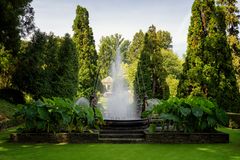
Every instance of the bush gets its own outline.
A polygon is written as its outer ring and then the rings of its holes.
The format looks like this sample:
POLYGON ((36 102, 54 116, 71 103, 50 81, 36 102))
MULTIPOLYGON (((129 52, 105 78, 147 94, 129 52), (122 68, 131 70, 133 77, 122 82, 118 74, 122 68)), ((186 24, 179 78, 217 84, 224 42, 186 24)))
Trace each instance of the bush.
POLYGON ((39 100, 34 102, 30 104, 22 105, 20 110, 16 112, 15 117, 21 117, 24 121, 25 125, 23 129, 24 132, 54 132, 52 133, 60 132, 64 132, 66 131, 71 132, 73 131, 78 132, 82 132, 87 130, 91 131, 90 128, 98 128, 99 125, 103 123, 103 119, 101 113, 98 109, 95 109, 95 118, 94 116, 94 112, 93 108, 86 106, 81 106, 77 105, 72 101, 68 99, 56 98, 49 99, 43 98, 43 101, 39 100))
POLYGON ((190 132, 208 132, 213 130, 219 125, 225 125, 228 123, 228 119, 226 113, 215 104, 207 99, 200 97, 190 97, 186 98, 171 98, 165 101, 161 101, 157 106, 156 104, 151 111, 143 112, 142 116, 144 117, 159 118, 162 122, 162 128, 169 125, 173 126, 175 130, 179 131, 190 132))
POLYGON ((7 88, 3 88, 5 89, 1 89, 0 92, 0 99, 4 99, 12 103, 17 104, 23 104, 25 103, 24 94, 20 91, 15 89, 7 88))

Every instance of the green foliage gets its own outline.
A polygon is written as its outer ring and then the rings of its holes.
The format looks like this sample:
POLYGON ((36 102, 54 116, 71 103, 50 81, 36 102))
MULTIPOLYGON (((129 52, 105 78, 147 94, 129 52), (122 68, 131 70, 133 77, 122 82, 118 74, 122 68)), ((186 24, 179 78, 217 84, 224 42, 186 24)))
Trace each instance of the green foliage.
POLYGON ((128 82, 130 90, 134 90, 134 81, 136 76, 137 68, 140 56, 141 53, 144 45, 144 34, 141 30, 135 34, 133 40, 130 45, 128 51, 126 55, 126 64, 124 65, 125 77, 128 82))
MULTIPOLYGON (((233 66, 236 73, 235 75, 236 75, 237 80, 238 88, 240 88, 240 51, 239 32, 239 26, 240 22, 239 17, 239 9, 237 6, 237 0, 219 0, 217 1, 219 5, 222 9, 223 9, 225 17, 225 21, 227 34, 227 40, 230 47, 231 53, 233 57, 232 60, 233 66)), ((236 108, 236 110, 231 110, 237 112, 239 109, 236 108)))
POLYGON ((172 50, 166 49, 162 49, 161 52, 163 59, 163 66, 165 69, 168 75, 174 76, 175 78, 179 79, 182 71, 182 68, 183 60, 178 57, 172 50))
POLYGON ((8 49, 12 55, 16 56, 20 46, 20 36, 25 36, 29 34, 33 29, 34 27, 34 23, 33 21, 34 17, 34 13, 33 9, 30 4, 31 0, 20 0, 16 2, 13 0, 1 0, 0 3, 0 13, 1 17, 0 34, 0 43, 3 44, 7 51, 8 49))
POLYGON ((120 52, 122 55, 122 61, 125 62, 126 62, 126 57, 128 54, 128 50, 130 43, 128 40, 124 40, 124 38, 119 34, 114 34, 114 35, 103 37, 101 38, 99 47, 98 60, 98 67, 100 70, 99 76, 101 79, 105 78, 110 75, 111 75, 110 70, 111 65, 114 60, 115 60, 116 54, 117 49, 119 48, 120 52))
POLYGON ((191 23, 189 28, 188 39, 188 43, 187 54, 185 62, 183 66, 183 71, 180 80, 178 88, 178 97, 186 97, 189 95, 198 96, 202 96, 216 100, 219 106, 227 111, 231 110, 235 108, 239 107, 240 97, 238 89, 236 83, 236 79, 232 65, 232 58, 228 44, 225 29, 226 31, 226 26, 224 20, 224 16, 221 8, 215 6, 214 0, 195 0, 195 1, 192 7, 192 12, 191 23))
POLYGON ((12 77, 12 73, 15 68, 13 66, 13 62, 14 62, 13 58, 11 54, 8 53, 10 52, 6 50, 4 46, 0 44, 0 88, 4 88, 9 87, 13 84, 11 84, 12 77))
POLYGON ((104 122, 101 114, 99 110, 95 109, 96 113, 96 117, 94 119, 94 113, 93 109, 87 106, 82 106, 76 105, 72 100, 55 97, 51 99, 43 98, 43 101, 39 100, 26 105, 22 105, 20 109, 15 113, 15 117, 24 119, 24 127, 21 131, 28 132, 53 132, 53 133, 65 131, 72 132, 72 131, 81 132, 88 130, 94 127, 97 127, 104 122))
POLYGON ((58 62, 59 64, 57 70, 56 76, 58 77, 56 87, 55 89, 57 93, 55 94, 60 97, 72 98, 76 96, 77 95, 78 77, 78 68, 79 68, 77 55, 76 52, 75 46, 69 34, 66 34, 62 39, 60 45, 58 57, 58 62))
POLYGON ((168 49, 162 49, 161 51, 163 59, 163 67, 164 67, 166 71, 168 76, 167 75, 166 81, 169 87, 170 92, 170 96, 176 96, 177 92, 177 87, 179 83, 179 79, 182 72, 182 68, 183 60, 180 59, 172 50, 168 49))
POLYGON ((163 58, 162 58, 160 42, 158 41, 156 29, 154 26, 151 26, 146 34, 145 33, 144 40, 144 46, 142 50, 141 51, 140 58, 138 64, 137 72, 135 77, 134 86, 135 96, 139 99, 143 99, 144 95, 147 94, 147 95, 150 99, 152 98, 167 99, 169 96, 169 88, 166 82, 166 78, 167 74, 165 69, 163 67, 163 58))
POLYGON ((157 30, 157 37, 159 45, 160 48, 165 49, 171 49, 172 47, 172 38, 170 32, 166 31, 159 30, 158 32, 157 30))
POLYGON ((61 97, 72 98, 76 96, 77 81, 78 71, 78 67, 77 56, 75 51, 75 47, 69 35, 67 35, 62 39, 55 36, 51 33, 48 35, 37 30, 29 43, 23 43, 24 46, 17 62, 17 66, 14 74, 13 75, 13 81, 15 86, 24 92, 32 95, 34 99, 38 99, 42 97, 48 97, 57 96, 61 97))
POLYGON ((78 59, 79 68, 78 73, 78 83, 79 81, 77 94, 81 97, 90 97, 90 95, 94 92, 95 88, 94 87, 96 82, 97 68, 97 61, 98 57, 97 53, 95 49, 95 44, 92 29, 89 25, 89 15, 87 9, 82 7, 78 5, 76 11, 76 16, 74 20, 73 29, 74 33, 73 37, 73 41, 75 42, 78 59))
POLYGON ((225 112, 221 109, 214 103, 204 98, 200 97, 195 97, 181 98, 181 99, 174 97, 175 98, 170 98, 167 100, 163 100, 150 111, 144 112, 143 112, 142 116, 147 117, 151 117, 158 118, 164 122, 165 124, 169 124, 169 122, 173 123, 175 128, 179 131, 192 132, 199 132, 210 131, 217 127, 217 126, 226 125, 228 122, 228 118, 225 112))

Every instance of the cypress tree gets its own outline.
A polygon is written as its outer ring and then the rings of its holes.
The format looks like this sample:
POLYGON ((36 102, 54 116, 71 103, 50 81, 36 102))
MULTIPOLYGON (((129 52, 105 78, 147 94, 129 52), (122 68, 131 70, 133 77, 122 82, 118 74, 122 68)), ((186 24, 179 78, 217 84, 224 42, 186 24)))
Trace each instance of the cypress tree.
POLYGON ((69 34, 65 34, 65 35, 62 40, 60 46, 58 58, 59 64, 57 72, 58 81, 56 89, 55 89, 58 96, 61 97, 72 98, 77 95, 78 79, 78 61, 76 52, 75 45, 72 40, 69 34))
POLYGON ((93 93, 94 89, 95 81, 97 74, 97 53, 95 49, 95 44, 93 36, 92 28, 89 25, 89 15, 87 9, 82 7, 78 5, 76 11, 76 16, 74 21, 73 28, 74 34, 73 39, 75 43, 78 57, 79 68, 78 77, 79 84, 78 87, 78 96, 81 96, 88 97, 93 93))
POLYGON ((189 28, 188 39, 187 57, 183 66, 183 72, 181 76, 180 81, 178 88, 178 96, 185 97, 189 95, 202 96, 216 100, 219 106, 220 106, 226 110, 229 110, 237 106, 239 102, 239 97, 238 90, 236 84, 236 80, 233 69, 232 64, 232 58, 229 47, 227 43, 226 32, 225 33, 226 26, 224 20, 224 16, 222 10, 215 6, 214 0, 195 0, 192 9, 191 23, 189 28))
POLYGON ((160 44, 157 38, 157 35, 155 26, 151 26, 146 34, 145 33, 144 40, 144 46, 141 53, 139 61, 135 80, 134 85, 135 94, 138 98, 143 99, 144 95, 147 94, 148 98, 152 98, 167 99, 169 96, 169 88, 166 82, 166 71, 163 67, 162 65, 162 61, 161 48, 159 44, 160 44))

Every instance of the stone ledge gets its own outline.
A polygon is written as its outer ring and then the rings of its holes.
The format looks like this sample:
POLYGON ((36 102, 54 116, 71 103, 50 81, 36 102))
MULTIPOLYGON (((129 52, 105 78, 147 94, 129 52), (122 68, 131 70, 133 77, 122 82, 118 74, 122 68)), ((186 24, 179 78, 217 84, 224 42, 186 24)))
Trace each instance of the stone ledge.
POLYGON ((147 131, 145 131, 145 139, 147 143, 157 143, 176 144, 183 144, 181 143, 188 144, 192 144, 215 143, 229 143, 229 134, 224 133, 220 132, 206 133, 191 133, 173 132, 160 132, 150 133, 147 131))
POLYGON ((10 140, 11 142, 26 143, 97 143, 98 141, 98 133, 55 133, 57 134, 49 133, 14 133, 10 135, 10 140))
MULTIPOLYGON (((148 131, 144 131, 144 136, 140 142, 136 141, 133 137, 131 143, 151 143, 174 144, 188 144, 217 143, 229 143, 229 134, 224 133, 220 132, 208 133, 193 133, 171 132, 161 132, 149 133, 148 131)), ((10 141, 12 142, 27 143, 105 143, 105 142, 101 140, 99 133, 100 132, 96 132, 92 133, 55 133, 57 134, 49 133, 22 133, 20 134, 14 133, 10 135, 10 141)), ((120 139, 116 142, 120 143, 122 139, 120 139)))

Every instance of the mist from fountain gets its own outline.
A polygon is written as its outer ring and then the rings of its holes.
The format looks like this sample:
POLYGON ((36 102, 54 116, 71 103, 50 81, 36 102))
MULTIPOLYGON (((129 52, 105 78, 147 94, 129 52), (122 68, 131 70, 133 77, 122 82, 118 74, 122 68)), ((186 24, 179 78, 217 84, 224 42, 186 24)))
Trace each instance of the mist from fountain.
POLYGON ((140 119, 137 113, 136 105, 134 104, 132 96, 128 88, 127 82, 125 80, 123 75, 123 71, 121 66, 122 60, 121 55, 119 47, 117 50, 115 62, 113 64, 112 62, 111 71, 113 80, 112 87, 111 95, 107 98, 107 105, 106 110, 104 114, 104 119, 113 120, 133 120, 140 119))

